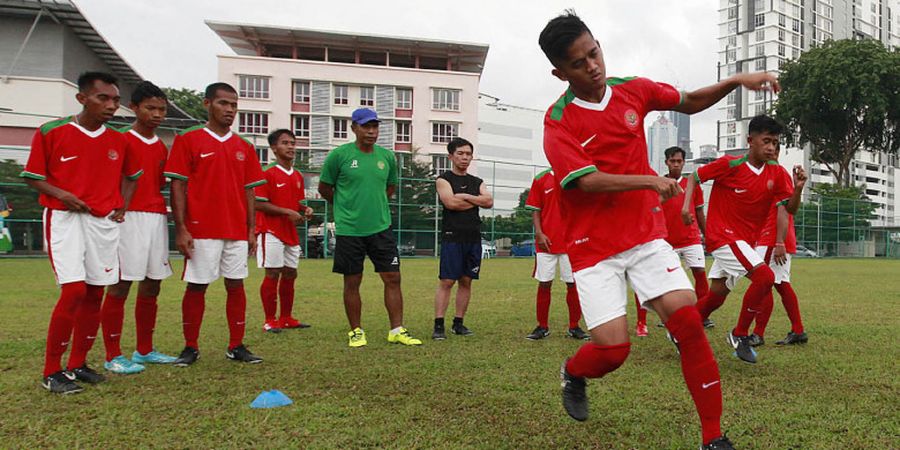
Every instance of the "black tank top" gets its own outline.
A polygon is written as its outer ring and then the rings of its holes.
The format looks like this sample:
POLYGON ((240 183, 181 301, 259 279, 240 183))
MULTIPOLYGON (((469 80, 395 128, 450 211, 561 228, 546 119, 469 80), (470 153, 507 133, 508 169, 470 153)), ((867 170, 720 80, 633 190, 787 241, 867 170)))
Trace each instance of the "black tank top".
MULTIPOLYGON (((481 222, 479 214, 479 208, 475 207, 464 211, 455 211, 443 207, 442 235, 444 240, 450 242, 480 242, 481 238, 480 234, 481 222)), ((476 196, 480 194, 480 190, 483 180, 477 177, 470 175, 459 176, 448 170, 438 177, 447 181, 450 185, 454 194, 465 193, 476 196)))

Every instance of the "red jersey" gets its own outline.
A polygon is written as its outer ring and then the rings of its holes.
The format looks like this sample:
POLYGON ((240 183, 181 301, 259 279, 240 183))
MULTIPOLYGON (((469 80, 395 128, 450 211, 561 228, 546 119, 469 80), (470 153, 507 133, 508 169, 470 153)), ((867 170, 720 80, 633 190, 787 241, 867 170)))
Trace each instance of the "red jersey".
POLYGON ((711 193, 707 222, 707 249, 714 250, 733 242, 741 240, 751 244, 756 243, 770 210, 776 204, 786 202, 791 196, 793 191, 788 173, 775 161, 770 161, 759 168, 753 167, 746 157, 724 156, 698 169, 694 175, 697 182, 715 180, 711 193))
MULTIPOLYGON (((776 227, 777 205, 771 209, 757 243, 758 246, 762 246, 773 247, 776 242, 776 227)), ((786 252, 790 254, 796 254, 797 250, 797 244, 794 223, 794 216, 788 213, 788 226, 784 242, 786 252)))
MULTIPOLYGON (((560 188, 552 171, 548 169, 538 174, 533 181, 526 202, 525 209, 533 211, 540 211, 540 218, 543 233, 547 236, 551 243, 549 254, 565 254, 567 249, 565 228, 563 223, 559 205, 560 188)), ((535 250, 540 253, 549 253, 541 247, 535 241, 535 250)))
POLYGON ((168 178, 187 181, 186 227, 195 239, 248 240, 246 189, 266 183, 253 146, 241 137, 229 131, 225 136, 219 136, 204 126, 199 125, 183 131, 175 139, 164 173, 168 178))
MULTIPOLYGON (((100 217, 106 216, 124 204, 120 186, 123 176, 134 180, 142 175, 140 155, 126 148, 124 135, 105 125, 94 131, 89 131, 74 122, 74 115, 46 123, 37 130, 32 140, 31 151, 25 169, 19 176, 40 180, 45 180, 53 186, 70 192, 89 206, 91 214, 100 217)), ((67 210, 66 205, 55 197, 40 194, 40 204, 49 209, 67 210)))
MULTIPOLYGON (((665 217, 668 236, 665 240, 674 248, 680 248, 692 245, 701 244, 701 239, 699 227, 696 218, 696 208, 701 208, 704 204, 703 192, 699 183, 695 188, 690 206, 690 211, 695 220, 689 225, 685 225, 681 216, 681 211, 684 204, 685 196, 684 192, 663 202, 662 205, 665 217)), ((679 176, 678 183, 684 191, 687 184, 687 178, 679 176)))
MULTIPOLYGON (((276 206, 297 211, 304 209, 301 203, 305 198, 304 180, 300 172, 292 168, 288 171, 276 163, 268 166, 264 172, 266 183, 255 188, 256 200, 270 203, 276 206)), ((256 234, 267 233, 273 234, 286 245, 292 246, 299 245, 299 239, 296 225, 284 215, 269 215, 257 210, 256 217, 256 234)))
POLYGON ((141 155, 143 174, 138 182, 127 211, 137 211, 163 214, 167 213, 165 200, 161 192, 165 184, 165 179, 163 172, 168 154, 165 144, 156 135, 151 139, 147 139, 128 127, 122 130, 126 140, 126 146, 137 155, 141 155))
POLYGON ((643 123, 644 116, 652 110, 665 110, 675 108, 682 100, 681 93, 671 86, 642 78, 609 78, 601 103, 591 103, 577 98, 569 88, 547 112, 544 121, 544 150, 562 189, 560 200, 563 221, 566 225, 567 251, 574 271, 592 266, 609 257, 644 243, 666 236, 665 222, 657 193, 650 190, 638 190, 610 193, 588 193, 576 188, 575 179, 597 170, 612 174, 643 175, 657 175, 649 165, 643 123))

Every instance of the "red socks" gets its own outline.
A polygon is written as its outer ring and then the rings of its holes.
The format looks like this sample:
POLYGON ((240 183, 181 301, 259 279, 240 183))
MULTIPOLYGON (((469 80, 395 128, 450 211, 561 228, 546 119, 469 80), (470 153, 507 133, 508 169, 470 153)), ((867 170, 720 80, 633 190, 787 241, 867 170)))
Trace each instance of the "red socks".
POLYGON ((184 295, 182 304, 183 322, 183 332, 186 346, 191 348, 198 349, 198 340, 204 312, 205 306, 205 292, 196 290, 186 289, 184 295))
POLYGON ((279 280, 278 291, 280 303, 280 319, 292 318, 292 310, 294 302, 295 290, 294 286, 296 277, 291 277, 289 278, 282 275, 279 280))
POLYGON ((574 356, 568 360, 566 367, 566 371, 573 376, 589 378, 599 378, 610 372, 614 371, 624 363, 627 358, 630 351, 630 342, 609 346, 602 346, 589 342, 581 346, 574 356))
POLYGON ((702 435, 704 445, 721 436, 720 419, 722 412, 722 398, 720 377, 718 367, 702 325, 701 317, 695 307, 686 305, 671 315, 666 323, 666 327, 679 343, 683 375, 688 389, 693 399, 701 421, 702 435))
POLYGON ((260 294, 266 322, 274 321, 276 317, 276 311, 277 307, 276 303, 278 292, 278 278, 272 278, 265 275, 263 281, 260 287, 260 294))
POLYGON ((157 314, 157 297, 145 297, 138 295, 136 299, 135 310, 136 336, 136 349, 140 354, 145 355, 153 350, 153 335, 157 314))
POLYGON ((115 297, 111 293, 107 293, 101 308, 101 318, 104 346, 106 350, 106 361, 110 361, 114 358, 122 354, 120 344, 124 318, 124 306, 126 301, 126 297, 115 297))
POLYGON ((228 349, 231 350, 241 345, 245 331, 245 321, 246 297, 243 285, 230 288, 226 287, 227 294, 226 305, 226 313, 230 336, 228 349))
POLYGON ((767 293, 771 296, 771 290, 774 283, 774 274, 769 266, 763 264, 757 267, 750 276, 751 283, 744 296, 740 314, 737 325, 733 331, 733 335, 738 337, 747 336, 750 324, 760 309, 764 298, 767 293))
POLYGON ((642 308, 639 300, 638 299, 637 294, 634 294, 635 304, 636 304, 637 318, 637 324, 646 324, 647 310, 642 308))
POLYGON ((758 311, 755 317, 755 323, 753 333, 761 337, 764 337, 765 331, 773 310, 774 299, 771 291, 765 295, 758 311))
POLYGON ((706 278, 706 274, 704 269, 700 268, 691 268, 694 279, 695 292, 698 299, 705 297, 709 291, 708 281, 706 278))
POLYGON ((801 318, 797 296, 789 282, 783 282, 779 284, 775 284, 775 288, 781 297, 783 305, 790 321, 792 326, 792 331, 796 334, 803 333, 804 329, 801 318))
MULTIPOLYGON (((566 298, 569 314, 569 330, 578 327, 582 315, 577 287, 574 283, 570 285, 567 285, 567 291, 566 298)), ((549 307, 549 300, 548 305, 549 307)))
POLYGON ((74 318, 74 328, 72 349, 69 356, 67 367, 70 370, 84 366, 88 352, 92 347, 100 325, 100 312, 104 290, 104 286, 86 285, 86 291, 83 299, 76 308, 74 318))
POLYGON ((551 301, 551 289, 548 287, 542 287, 540 284, 538 287, 536 303, 537 302, 536 310, 538 326, 543 328, 548 329, 549 310, 551 301))
POLYGON ((43 376, 45 377, 62 370, 61 359, 68 347, 73 330, 76 307, 82 302, 86 294, 86 286, 84 281, 62 284, 60 296, 51 316, 49 325, 46 345, 45 362, 43 376))
POLYGON ((699 299, 696 305, 697 310, 700 314, 702 319, 708 319, 710 315, 724 303, 726 297, 718 294, 710 290, 708 290, 706 295, 702 297, 698 296, 699 299))

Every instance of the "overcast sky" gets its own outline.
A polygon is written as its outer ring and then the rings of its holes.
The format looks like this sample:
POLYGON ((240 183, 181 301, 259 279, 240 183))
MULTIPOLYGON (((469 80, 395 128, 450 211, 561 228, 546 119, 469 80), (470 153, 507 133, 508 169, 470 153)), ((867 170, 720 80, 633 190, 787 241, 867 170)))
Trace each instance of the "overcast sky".
MULTIPOLYGON (((339 0, 152 0, 74 0, 87 18, 120 54, 144 77, 162 86, 201 89, 216 78, 218 54, 234 54, 203 22, 213 20, 373 34, 472 42, 488 44, 490 48, 481 81, 480 91, 499 98, 505 103, 543 109, 553 102, 565 88, 564 84, 550 75, 551 67, 537 45, 538 34, 549 19, 569 8, 574 8, 592 30, 604 49, 608 75, 613 76, 644 76, 689 90, 716 82, 717 18, 717 0, 566 1, 544 0, 492 1, 486 0, 426 1, 389 0, 363 2, 339 0)), ((714 143, 717 112, 710 110, 692 117, 692 147, 714 143)))

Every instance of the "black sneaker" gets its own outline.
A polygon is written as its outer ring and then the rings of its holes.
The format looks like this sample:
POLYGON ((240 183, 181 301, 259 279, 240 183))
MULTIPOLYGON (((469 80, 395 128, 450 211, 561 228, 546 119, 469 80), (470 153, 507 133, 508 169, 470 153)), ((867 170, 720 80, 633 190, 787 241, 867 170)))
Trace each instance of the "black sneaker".
POLYGON ((263 362, 263 359, 253 354, 242 344, 226 352, 226 357, 234 361, 243 362, 251 364, 255 364, 263 362))
POLYGON ((434 340, 444 340, 446 339, 446 335, 444 326, 435 326, 433 331, 432 338, 434 340))
POLYGON ((66 376, 65 371, 58 371, 44 378, 42 382, 43 387, 52 393, 60 394, 64 395, 81 393, 84 389, 66 376))
POLYGON ((701 450, 734 450, 733 445, 727 437, 724 435, 716 439, 705 445, 701 446, 701 450))
POLYGON ((676 338, 667 330, 666 332, 666 336, 669 341, 673 344, 676 350, 676 353, 680 355, 680 346, 676 338))
POLYGON ((748 342, 751 347, 756 347, 761 346, 765 344, 764 338, 761 336, 755 334, 755 333, 748 336, 748 342))
POLYGON ((743 336, 741 337, 735 336, 732 331, 727 337, 728 342, 735 350, 735 356, 744 361, 750 363, 756 363, 756 353, 750 345, 748 336, 743 336))
POLYGON ((808 335, 804 332, 798 334, 791 332, 789 332, 786 337, 782 340, 776 342, 776 345, 787 345, 804 344, 808 342, 808 335))
POLYGON ((533 340, 539 340, 547 337, 550 335, 550 331, 546 328, 541 328, 543 327, 537 326, 528 336, 527 334, 526 339, 533 340))
POLYGON ((68 371, 65 375, 70 381, 78 380, 90 384, 97 384, 106 381, 106 377, 98 373, 84 364, 83 366, 68 371))
POLYGON ((586 341, 590 339, 590 334, 587 333, 579 327, 574 327, 576 328, 571 328, 567 331, 566 336, 572 338, 586 341))
POLYGON ((586 382, 585 378, 573 376, 568 373, 566 369, 566 365, 569 359, 567 358, 561 365, 560 372, 562 391, 562 401, 565 411, 574 419, 580 421, 585 421, 588 417, 588 402, 586 394, 586 382))
POLYGON ((703 327, 708 329, 713 328, 715 327, 715 323, 710 319, 708 318, 703 320, 703 327))
POLYGON ((191 365, 196 362, 199 358, 199 350, 191 347, 186 346, 183 350, 179 356, 173 363, 174 366, 181 367, 187 367, 191 365))
POLYGON ((469 336, 475 333, 462 324, 454 324, 451 328, 452 333, 457 335, 464 336, 469 336))

